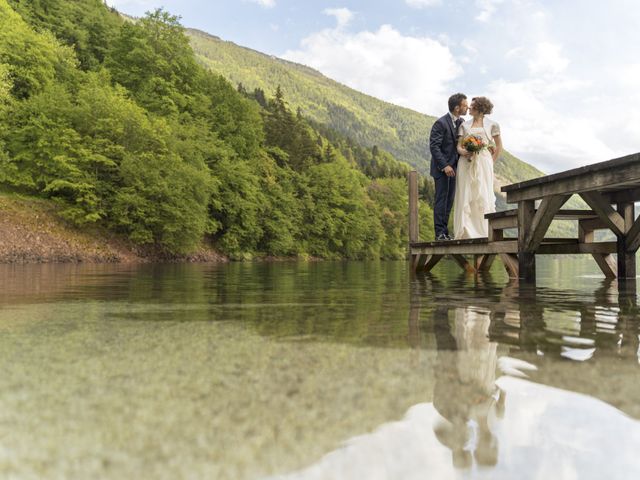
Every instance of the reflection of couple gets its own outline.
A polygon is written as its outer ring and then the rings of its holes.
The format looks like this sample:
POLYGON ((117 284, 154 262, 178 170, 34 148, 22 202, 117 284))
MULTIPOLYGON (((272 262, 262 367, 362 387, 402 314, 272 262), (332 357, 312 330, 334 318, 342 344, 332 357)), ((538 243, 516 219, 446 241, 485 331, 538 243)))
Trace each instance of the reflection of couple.
POLYGON ((504 393, 495 385, 497 362, 497 343, 489 341, 488 331, 491 320, 488 311, 465 307, 455 309, 453 334, 449 321, 448 308, 437 308, 434 315, 434 330, 438 351, 433 403, 435 408, 445 420, 433 427, 439 441, 451 449, 453 463, 456 468, 470 468, 475 461, 478 465, 491 466, 496 465, 498 457, 497 440, 490 428, 490 421, 494 416, 501 417, 504 411, 504 393))
POLYGON ((454 216, 454 225, 455 239, 488 237, 488 223, 484 215, 495 211, 495 197, 493 191, 493 165, 503 151, 499 125, 484 116, 492 113, 493 105, 486 97, 474 97, 469 108, 465 94, 458 93, 448 98, 449 112, 434 123, 430 136, 431 168, 430 172, 435 182, 434 222, 436 241, 451 240, 447 225, 451 209, 455 201, 454 216), (481 142, 479 151, 471 152, 465 148, 468 139, 481 142), (466 121, 462 118, 469 111, 472 118, 466 121))

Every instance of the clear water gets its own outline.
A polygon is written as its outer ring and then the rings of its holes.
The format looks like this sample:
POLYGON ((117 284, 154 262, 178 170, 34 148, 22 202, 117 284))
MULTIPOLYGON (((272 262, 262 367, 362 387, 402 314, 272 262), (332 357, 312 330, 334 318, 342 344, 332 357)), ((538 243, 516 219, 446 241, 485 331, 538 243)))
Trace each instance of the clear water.
POLYGON ((605 281, 587 258, 539 259, 538 287, 525 287, 509 281, 497 261, 491 273, 480 277, 465 276, 454 263, 442 262, 430 276, 410 276, 406 262, 355 262, 134 266, 0 266, 0 478, 23 479, 183 479, 348 479, 545 478, 589 479, 640 478, 640 407, 639 324, 636 290, 619 294, 618 283, 605 281))

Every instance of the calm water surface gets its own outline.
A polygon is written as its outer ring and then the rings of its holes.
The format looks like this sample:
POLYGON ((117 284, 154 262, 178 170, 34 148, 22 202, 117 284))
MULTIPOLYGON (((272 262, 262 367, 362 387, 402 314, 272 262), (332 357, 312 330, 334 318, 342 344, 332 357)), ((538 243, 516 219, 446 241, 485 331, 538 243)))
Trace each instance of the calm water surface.
POLYGON ((619 294, 617 282, 606 282, 588 259, 539 260, 538 287, 525 287, 509 281, 497 262, 490 274, 479 277, 461 275, 456 265, 442 261, 432 275, 411 277, 405 262, 126 266, 0 266, 0 478, 23 479, 419 479, 476 478, 499 479, 617 479, 640 478, 640 405, 639 326, 636 290, 619 294))

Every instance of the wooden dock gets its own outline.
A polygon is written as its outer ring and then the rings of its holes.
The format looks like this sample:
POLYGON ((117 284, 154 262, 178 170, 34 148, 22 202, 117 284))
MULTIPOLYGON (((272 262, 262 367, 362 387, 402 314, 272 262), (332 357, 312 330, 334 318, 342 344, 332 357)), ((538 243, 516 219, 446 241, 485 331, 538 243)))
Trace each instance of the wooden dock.
POLYGON ((434 242, 418 242, 418 172, 409 172, 409 246, 412 270, 429 272, 444 256, 450 256, 464 269, 470 272, 488 270, 496 258, 500 257, 510 277, 535 282, 536 266, 536 254, 590 254, 607 278, 636 279, 635 253, 640 246, 640 219, 636 220, 634 202, 640 201, 640 153, 623 157, 502 187, 501 191, 506 193, 507 203, 518 205, 515 209, 485 215, 488 221, 488 238, 434 242), (549 238, 545 236, 553 219, 578 221, 578 238, 549 238), (576 193, 587 203, 591 210, 567 210, 561 208, 576 193), (617 241, 597 242, 593 233, 598 230, 609 230, 615 234, 617 241), (517 237, 509 238, 504 235, 506 229, 516 229, 517 237))

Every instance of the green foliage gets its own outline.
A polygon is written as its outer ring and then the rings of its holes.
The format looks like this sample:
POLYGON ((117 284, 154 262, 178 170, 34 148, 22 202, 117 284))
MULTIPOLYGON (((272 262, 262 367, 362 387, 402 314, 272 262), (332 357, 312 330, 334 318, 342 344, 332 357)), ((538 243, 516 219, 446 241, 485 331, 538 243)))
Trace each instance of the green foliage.
POLYGON ((38 31, 50 31, 64 44, 74 48, 81 66, 84 70, 95 69, 99 67, 103 61, 113 38, 123 21, 117 13, 105 8, 101 0, 8 0, 9 4, 38 31))
POLYGON ((7 66, 14 96, 21 99, 42 91, 44 87, 52 83, 56 78, 65 77, 75 67, 75 58, 72 51, 58 43, 53 35, 47 32, 39 34, 32 30, 17 13, 12 10, 5 0, 0 0, 0 57, 0 63, 7 66))
POLYGON ((305 214, 306 241, 309 254, 323 257, 370 258, 379 256, 382 237, 382 229, 378 218, 369 213, 373 203, 367 196, 365 188, 367 180, 364 175, 351 168, 343 158, 338 161, 311 166, 306 174, 306 186, 305 199, 307 203, 305 214))
POLYGON ((285 94, 298 99, 300 91, 277 88, 272 99, 261 89, 234 88, 224 77, 210 73, 197 63, 179 19, 159 9, 136 22, 115 21, 111 11, 96 0, 10 1, 20 15, 0 0, 0 17, 8 27, 0 31, 0 185, 61 202, 63 216, 78 226, 95 222, 142 245, 152 245, 173 253, 188 253, 206 240, 234 258, 249 258, 254 255, 311 255, 326 258, 400 258, 405 254, 407 206, 405 176, 409 167, 384 149, 384 144, 369 146, 357 143, 363 132, 354 130, 355 140, 329 126, 309 121, 300 107, 292 111, 285 94), (96 21, 103 26, 91 33, 96 21))
POLYGON ((114 38, 112 47, 107 54, 105 64, 110 71, 115 82, 125 87, 131 92, 138 103, 149 111, 163 115, 168 115, 192 109, 197 101, 196 97, 202 73, 195 61, 191 48, 177 17, 159 9, 135 23, 126 22, 121 28, 119 34, 114 38))

